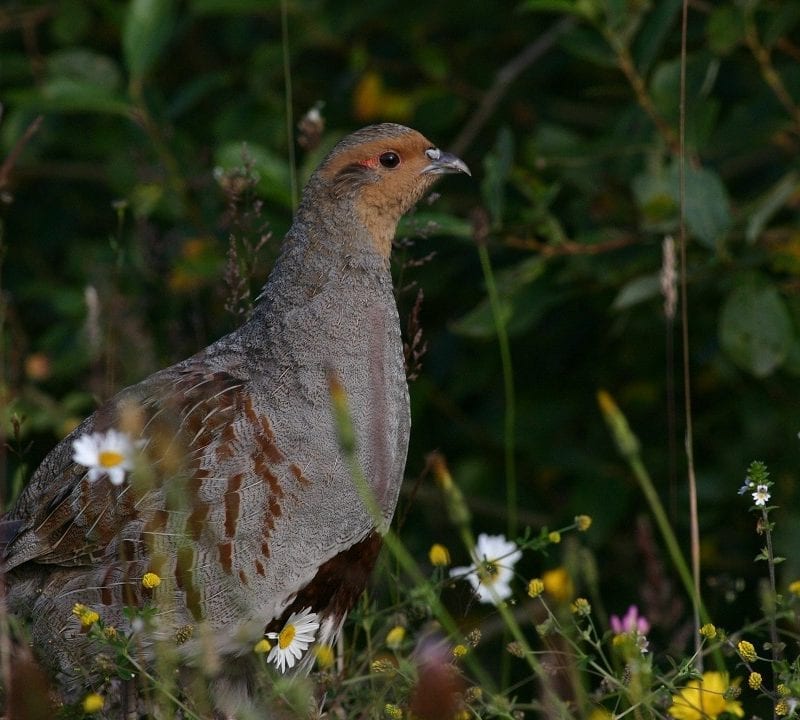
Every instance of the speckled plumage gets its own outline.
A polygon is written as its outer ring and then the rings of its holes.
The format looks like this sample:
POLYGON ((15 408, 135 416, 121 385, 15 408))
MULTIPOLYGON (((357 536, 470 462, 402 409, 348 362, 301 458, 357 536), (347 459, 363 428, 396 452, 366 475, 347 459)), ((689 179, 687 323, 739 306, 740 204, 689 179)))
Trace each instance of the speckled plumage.
MULTIPOLYGON (((419 132, 386 123, 362 129, 341 141, 311 177, 274 269, 250 321, 191 358, 155 374, 111 399, 49 454, 2 523, 8 606, 13 613, 32 618, 34 648, 56 673, 67 697, 74 697, 99 682, 90 660, 97 649, 70 611, 78 601, 96 609, 106 624, 128 628, 122 608, 150 602, 159 609, 156 637, 173 638, 178 627, 193 626, 193 638, 179 647, 187 659, 209 643, 222 656, 244 657, 267 629, 279 628, 290 612, 308 607, 321 614, 323 639, 330 641, 365 584, 397 502, 409 440, 410 418, 399 322, 387 260, 397 221, 443 172, 467 171, 462 162, 436 150, 419 132), (72 461, 71 443, 77 435, 113 427, 129 430, 145 441, 147 464, 119 488, 104 479, 91 483, 72 461), (378 523, 361 501, 337 441, 328 388, 328 374, 334 372, 345 388, 354 424, 358 459, 383 513, 378 523), (155 571, 163 580, 156 590, 143 589, 141 577, 155 571), (401 157, 397 168, 382 167, 381 154, 390 151, 401 157)), ((227 713, 243 700, 226 686, 223 662, 218 705, 227 713)))

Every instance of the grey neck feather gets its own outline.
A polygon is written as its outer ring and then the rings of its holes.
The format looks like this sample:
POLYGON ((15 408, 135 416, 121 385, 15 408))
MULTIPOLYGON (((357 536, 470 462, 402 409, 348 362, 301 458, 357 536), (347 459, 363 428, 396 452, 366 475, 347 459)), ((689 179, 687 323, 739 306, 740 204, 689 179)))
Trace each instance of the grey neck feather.
POLYGON ((292 225, 285 238, 275 266, 260 295, 254 318, 264 320, 277 317, 307 303, 311 298, 328 291, 340 293, 342 281, 351 280, 353 285, 362 287, 366 292, 375 293, 380 288, 375 300, 392 287, 388 262, 376 249, 366 229, 357 219, 357 214, 353 205, 354 195, 336 198, 335 202, 321 204, 308 202, 309 197, 320 198, 326 189, 319 178, 313 177, 310 181, 292 225), (322 208, 334 208, 331 213, 322 208))

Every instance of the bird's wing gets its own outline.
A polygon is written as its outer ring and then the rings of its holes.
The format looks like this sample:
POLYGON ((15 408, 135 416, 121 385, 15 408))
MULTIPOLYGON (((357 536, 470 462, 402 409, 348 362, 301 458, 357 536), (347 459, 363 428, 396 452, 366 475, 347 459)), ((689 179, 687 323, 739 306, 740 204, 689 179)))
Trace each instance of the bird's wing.
POLYGON ((0 566, 7 571, 28 561, 69 566, 85 565, 120 549, 111 545, 124 541, 125 527, 139 528, 170 511, 176 489, 190 485, 204 455, 224 445, 226 433, 247 402, 247 382, 226 372, 210 370, 201 363, 188 362, 157 374, 111 399, 56 446, 37 469, 13 508, 0 522, 0 566), (111 429, 128 429, 142 444, 142 466, 129 475, 121 486, 114 486, 105 475, 91 482, 86 469, 73 460, 73 441, 85 434, 111 429))

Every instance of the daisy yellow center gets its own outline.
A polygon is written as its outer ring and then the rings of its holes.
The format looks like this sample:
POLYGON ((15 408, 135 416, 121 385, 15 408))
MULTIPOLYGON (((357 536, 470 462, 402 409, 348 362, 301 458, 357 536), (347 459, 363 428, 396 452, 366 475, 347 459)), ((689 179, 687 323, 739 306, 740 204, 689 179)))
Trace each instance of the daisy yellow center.
POLYGON ((102 467, 111 468, 121 464, 125 457, 121 453, 111 450, 104 450, 99 452, 99 463, 102 467))
POLYGON ((281 631, 278 637, 278 644, 281 649, 286 649, 291 644, 295 637, 296 633, 295 625, 289 624, 281 631))
POLYGON ((496 563, 488 560, 482 563, 478 570, 478 576, 482 583, 486 585, 491 585, 497 581, 499 574, 499 569, 496 563))

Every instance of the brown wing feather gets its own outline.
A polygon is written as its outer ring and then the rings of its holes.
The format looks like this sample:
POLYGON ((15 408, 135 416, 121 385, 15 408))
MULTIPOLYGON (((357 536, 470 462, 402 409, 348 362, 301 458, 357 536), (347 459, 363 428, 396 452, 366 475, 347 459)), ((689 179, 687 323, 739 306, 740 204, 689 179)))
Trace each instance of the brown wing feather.
MULTIPOLYGON (((164 510, 169 511, 174 487, 198 477, 200 458, 209 447, 217 444, 223 454, 234 418, 242 411, 244 381, 224 372, 211 372, 198 365, 191 365, 180 370, 161 373, 113 398, 58 445, 37 470, 11 514, 4 518, 7 527, 14 529, 4 541, 4 569, 9 570, 29 561, 68 566, 86 565, 118 551, 120 529, 133 523, 151 526, 158 525, 164 510), (118 427, 131 403, 138 404, 142 438, 146 439, 144 472, 131 483, 116 488, 105 478, 90 483, 83 467, 72 462, 72 441, 82 434, 118 427)), ((196 511, 188 517, 190 524, 199 517, 196 511)))

